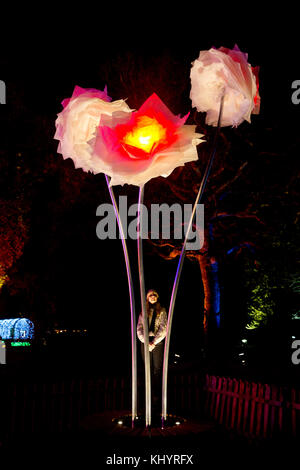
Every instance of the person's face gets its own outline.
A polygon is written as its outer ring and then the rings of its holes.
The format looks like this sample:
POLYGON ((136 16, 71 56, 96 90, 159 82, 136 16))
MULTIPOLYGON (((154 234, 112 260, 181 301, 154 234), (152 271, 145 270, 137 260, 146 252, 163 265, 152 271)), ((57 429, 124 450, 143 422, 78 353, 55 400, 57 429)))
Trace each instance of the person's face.
POLYGON ((156 303, 157 301, 157 295, 153 293, 149 295, 148 298, 149 302, 152 304, 156 303))

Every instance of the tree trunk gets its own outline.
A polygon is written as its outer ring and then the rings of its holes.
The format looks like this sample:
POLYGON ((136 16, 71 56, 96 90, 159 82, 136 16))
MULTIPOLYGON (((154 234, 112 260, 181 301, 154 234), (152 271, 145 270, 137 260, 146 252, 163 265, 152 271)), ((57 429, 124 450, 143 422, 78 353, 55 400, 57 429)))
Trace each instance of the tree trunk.
POLYGON ((208 331, 208 324, 209 320, 212 310, 212 292, 210 275, 211 265, 210 258, 207 252, 208 246, 208 235, 205 231, 204 244, 201 250, 202 253, 198 256, 199 265, 201 273, 204 295, 204 305, 203 320, 204 336, 207 337, 208 331))

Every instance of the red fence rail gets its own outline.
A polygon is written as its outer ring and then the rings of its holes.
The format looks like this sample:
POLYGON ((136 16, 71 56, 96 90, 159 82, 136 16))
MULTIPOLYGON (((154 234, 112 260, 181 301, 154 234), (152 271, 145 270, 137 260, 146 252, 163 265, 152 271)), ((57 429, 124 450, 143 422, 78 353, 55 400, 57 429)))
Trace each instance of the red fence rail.
MULTIPOLYGON (((202 415, 204 410, 216 421, 228 428, 247 436, 268 437, 277 432, 287 432, 295 436, 300 433, 300 393, 298 389, 258 383, 251 383, 243 380, 208 375, 204 376, 199 373, 174 373, 169 375, 168 400, 168 409, 170 413, 188 415, 202 415)), ((105 378, 62 380, 50 383, 8 383, 0 388, 0 400, 2 404, 0 419, 0 439, 16 433, 33 432, 61 432, 79 429, 82 418, 107 410, 131 410, 131 395, 130 378, 105 378)), ((138 397, 143 400, 144 393, 143 384, 139 383, 138 397)))
POLYGON ((209 415, 228 429, 233 429, 244 435, 252 437, 270 437, 276 433, 283 432, 296 436, 300 431, 300 391, 294 388, 250 382, 233 378, 207 375, 204 389, 206 394, 205 408, 209 415))

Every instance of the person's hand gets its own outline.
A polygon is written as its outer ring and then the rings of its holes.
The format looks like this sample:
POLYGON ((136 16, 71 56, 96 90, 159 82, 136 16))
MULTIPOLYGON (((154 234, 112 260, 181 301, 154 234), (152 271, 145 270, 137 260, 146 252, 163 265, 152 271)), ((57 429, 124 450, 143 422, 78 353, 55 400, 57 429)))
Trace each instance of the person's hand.
POLYGON ((155 344, 153 343, 149 343, 149 349, 150 353, 155 347, 155 344))

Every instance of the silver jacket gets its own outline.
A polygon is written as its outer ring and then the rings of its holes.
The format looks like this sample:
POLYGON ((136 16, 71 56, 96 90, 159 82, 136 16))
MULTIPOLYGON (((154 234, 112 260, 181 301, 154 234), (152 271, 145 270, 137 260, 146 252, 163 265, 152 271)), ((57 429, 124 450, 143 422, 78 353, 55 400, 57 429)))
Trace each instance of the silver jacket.
MULTIPOLYGON (((162 341, 165 338, 167 330, 167 315, 166 311, 163 307, 158 315, 157 315, 155 321, 155 327, 153 332, 149 332, 149 336, 154 336, 152 340, 155 345, 162 341)), ((139 316, 137 327, 137 335, 140 341, 144 344, 144 336, 143 319, 142 312, 139 316)), ((151 324, 152 316, 152 312, 149 317, 148 324, 149 325, 151 324)))

